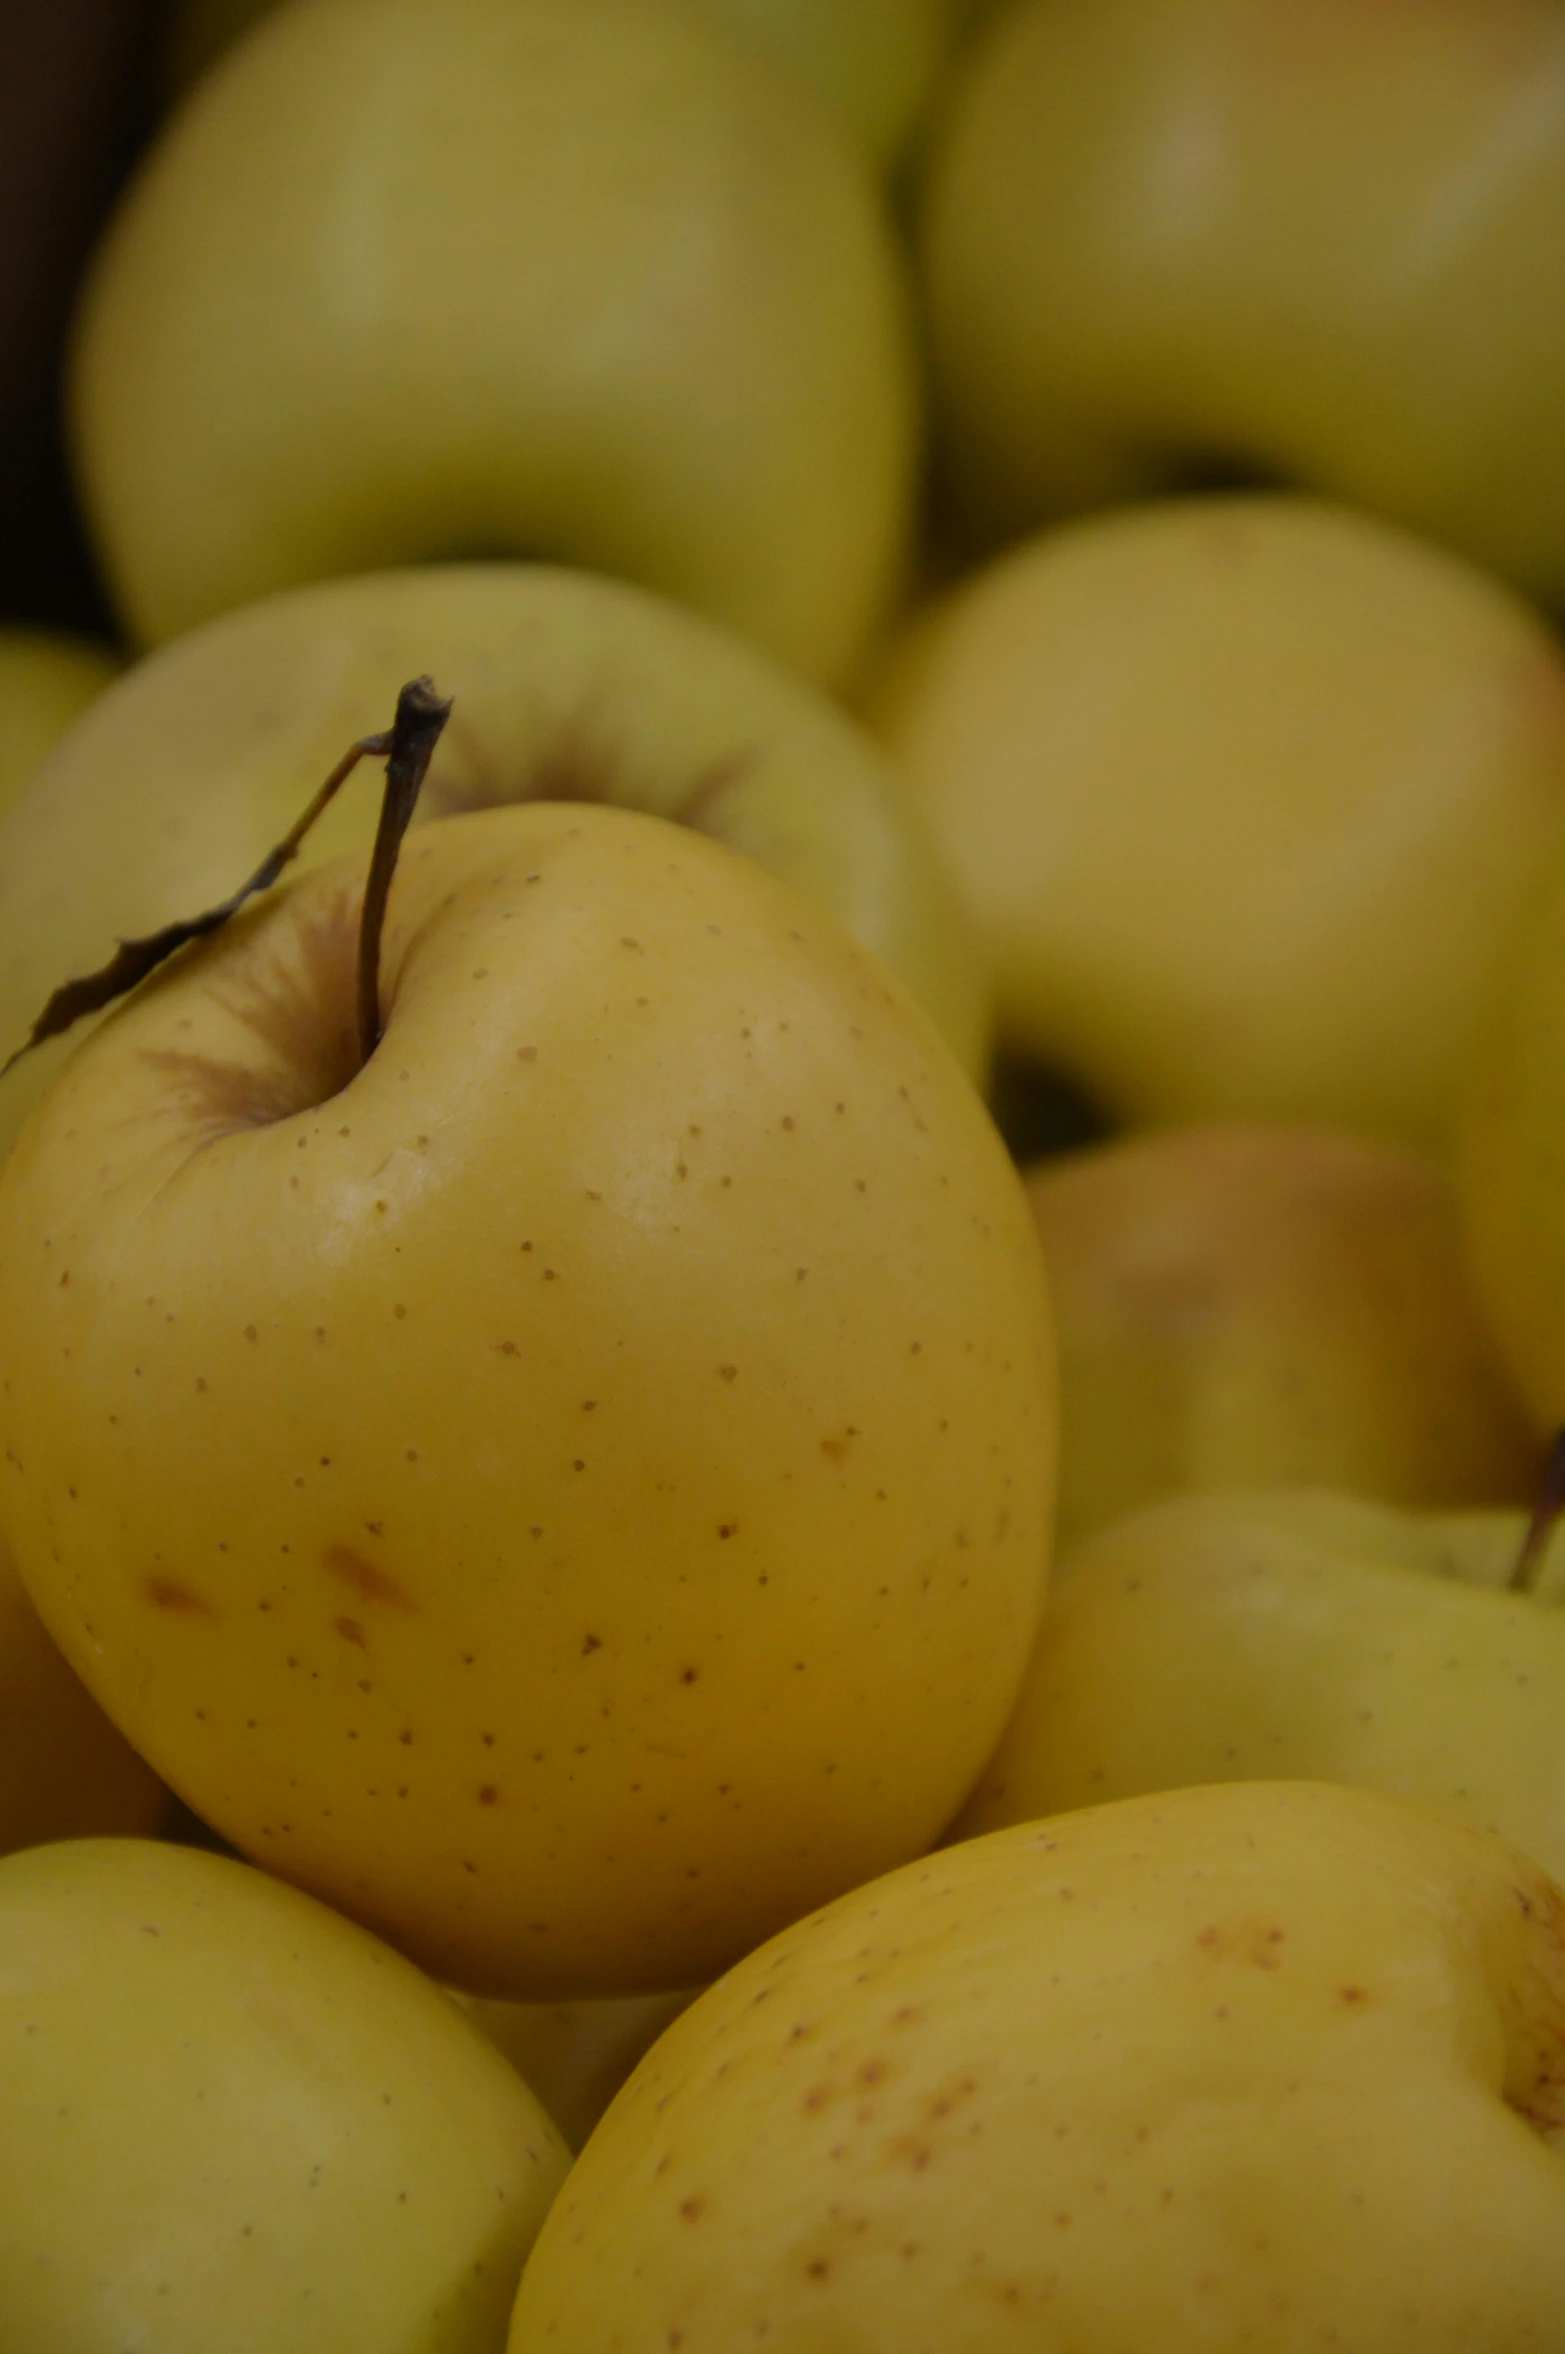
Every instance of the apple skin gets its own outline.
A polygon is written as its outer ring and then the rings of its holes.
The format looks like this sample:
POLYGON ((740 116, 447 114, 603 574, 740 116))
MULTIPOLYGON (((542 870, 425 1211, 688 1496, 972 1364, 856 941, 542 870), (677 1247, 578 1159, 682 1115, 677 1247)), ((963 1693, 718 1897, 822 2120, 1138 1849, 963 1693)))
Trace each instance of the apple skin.
POLYGON ((80 713, 115 680, 124 665, 110 649, 64 631, 0 626, 0 814, 14 802, 46 756, 80 713))
POLYGON ((1552 0, 1103 0, 1088 9, 1024 0, 997 13, 956 85, 930 150, 921 203, 920 264, 930 328, 935 407, 954 511, 970 534, 999 540, 1059 514, 1187 485, 1218 464, 1318 489, 1447 542, 1555 605, 1565 599, 1565 442, 1558 430, 1559 385, 1565 370, 1565 24, 1552 0))
POLYGON ((951 1832, 957 1839, 1057 1811, 1189 1784, 1270 1777, 1344 1781, 1423 1801, 1516 1842, 1555 1875, 1565 1874, 1565 1614, 1558 1561, 1538 1594, 1506 1590, 1528 1517, 1518 1512, 1416 1514, 1321 1490, 1182 1497, 1128 1516, 1061 1560, 1023 1692, 1004 1739, 951 1832))
POLYGON ((1181 1791, 1019 1828, 954 1848, 853 1893, 748 1957, 665 2033, 580 2156, 528 2259, 512 2323, 509 2352, 714 2354, 766 2341, 797 2354, 1155 2348, 1168 2354, 1263 2346, 1269 2354, 1513 2354, 1554 2344, 1564 2295, 1565 1896, 1521 1853, 1431 1812, 1342 1788, 1273 1784, 1181 1791))
POLYGON ((1321 1126, 1216 1122, 1144 1132, 1037 1163, 1025 1179, 1049 1269, 1060 1355, 1062 1438, 1055 1544, 1063 1555, 1085 1537, 1165 1493, 1322 1485, 1412 1507, 1530 1504, 1543 1474, 1543 1451, 1512 1389, 1470 1288, 1452 1187, 1443 1168, 1404 1147, 1321 1126))
POLYGON ((871 170, 813 94, 699 9, 635 0, 317 0, 259 24, 162 130, 104 236, 81 298, 70 401, 79 485, 100 558, 129 636, 150 644, 278 587, 401 563, 477 555, 542 556, 637 580, 709 612, 814 677, 835 680, 854 664, 905 571, 919 430, 919 392, 901 258, 871 170))
POLYGON ((125 1838, 61 1843, 0 1863, 0 2213, 0 2339, 10 2348, 117 2354, 132 2346, 189 2354, 493 2354, 528 2246, 569 2162, 539 2103, 447 1998, 394 1953, 299 1893, 231 1859, 125 1838))
POLYGON ((639 813, 551 804, 486 811, 421 828, 405 843, 382 961, 385 1038, 358 1069, 351 989, 363 860, 324 867, 142 989, 87 1039, 27 1124, 0 1177, 0 1403, 4 1528, 41 1616, 109 1713, 200 1815, 247 1853, 366 1922, 453 1985, 532 1999, 700 1984, 786 1918, 933 1842, 1002 1732, 1041 1611, 1052 1497, 1055 1377, 1040 1254, 1019 1180, 980 1101, 934 1031, 873 959, 748 858, 639 813))
POLYGON ((1264 1116, 1334 1122, 1441 1148, 1450 1141, 1496 963, 1565 820, 1565 660, 1536 610, 1471 565, 1372 519, 1305 497, 1253 495, 1171 501, 1094 517, 1031 540, 957 584, 892 641, 861 703, 945 855, 991 962, 1001 1040, 1018 1054, 1058 1067, 1130 1121, 1264 1116))
MULTIPOLYGON (((351 742, 388 724, 401 685, 428 672, 456 704, 419 802, 419 818, 530 796, 602 798, 684 819, 766 864, 884 960, 929 1012, 976 1083, 987 1074, 992 1020, 987 975, 949 877, 880 748, 827 698, 728 631, 660 596, 596 576, 538 565, 431 566, 313 585, 244 607, 143 660, 76 727, 0 830, 0 1054, 16 1048, 61 980, 99 967, 120 936, 139 937, 224 899, 282 837, 351 742)), ((364 776, 348 785, 303 847, 302 868, 372 840, 379 796, 364 776)), ((0 1155, 70 1048, 63 1040, 33 1053, 0 1085, 0 1155)))
MULTIPOLYGON (((754 36, 817 88, 880 168, 890 170, 905 152, 940 76, 958 21, 969 12, 970 0, 855 0, 846 8, 837 0, 701 0, 711 13, 754 36)), ((163 67, 170 88, 183 91, 249 26, 271 11, 277 0, 185 0, 171 15, 163 67)))

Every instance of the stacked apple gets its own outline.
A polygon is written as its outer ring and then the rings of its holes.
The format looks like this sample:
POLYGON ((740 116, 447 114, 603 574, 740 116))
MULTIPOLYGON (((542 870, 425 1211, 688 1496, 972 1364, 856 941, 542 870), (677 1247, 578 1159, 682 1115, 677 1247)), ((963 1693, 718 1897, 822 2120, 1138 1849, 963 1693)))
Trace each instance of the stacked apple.
MULTIPOLYGON (((1565 585, 1565 31, 1554 0, 1463 0, 1369 12, 1349 0, 854 0, 231 0, 170 16, 171 108, 96 254, 76 318, 69 414, 82 503, 133 666, 91 701, 0 822, 0 1053, 69 980, 0 1098, 0 1536, 1 2059, 0 2340, 44 2354, 467 2354, 804 2348, 1516 2350, 1559 2337, 1565 1992, 1565 1745, 1543 1453, 1564 1406, 1558 897, 1536 887, 1565 855, 1565 665, 1541 603, 1565 585), (1131 1132, 1019 1176, 986 1106, 996 1038, 1131 1132), (224 907, 328 775, 342 787, 280 886, 224 907), (369 752, 421 793, 399 848, 348 769, 369 752), (151 1839, 168 1784, 233 1855, 151 1839), (1199 489, 1225 469, 1294 488, 1199 489)), ((102 674, 55 687, 36 639, 22 653, 46 735, 102 674)))

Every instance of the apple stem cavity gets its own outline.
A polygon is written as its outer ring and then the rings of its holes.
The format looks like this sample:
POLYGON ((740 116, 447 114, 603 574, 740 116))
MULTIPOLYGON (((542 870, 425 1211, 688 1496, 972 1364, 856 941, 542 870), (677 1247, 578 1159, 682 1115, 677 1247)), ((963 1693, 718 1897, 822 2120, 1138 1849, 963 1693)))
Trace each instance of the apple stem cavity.
POLYGON ((1554 1434, 1538 1492, 1508 1583, 1510 1592, 1535 1593, 1547 1551, 1565 1504, 1565 1428, 1554 1434))
POLYGON ((362 758, 385 756, 387 780, 361 921, 359 973, 359 1034, 364 1060, 378 1042, 378 954, 387 898, 400 844, 452 701, 440 698, 426 676, 401 689, 392 728, 357 740, 344 754, 286 835, 231 897, 193 918, 174 921, 148 936, 120 940, 109 962, 91 974, 67 981, 54 991, 23 1043, 0 1066, 1 1079, 32 1049, 124 996, 182 947, 215 932, 253 896, 271 887, 294 859, 311 829, 362 758))
POLYGON ((400 692, 390 736, 375 743, 386 751, 386 782, 361 912, 357 972, 357 1013, 361 1064, 369 1060, 381 1038, 379 975, 380 947, 390 889, 402 841, 437 743, 453 705, 439 696, 430 678, 424 676, 407 683, 400 692))

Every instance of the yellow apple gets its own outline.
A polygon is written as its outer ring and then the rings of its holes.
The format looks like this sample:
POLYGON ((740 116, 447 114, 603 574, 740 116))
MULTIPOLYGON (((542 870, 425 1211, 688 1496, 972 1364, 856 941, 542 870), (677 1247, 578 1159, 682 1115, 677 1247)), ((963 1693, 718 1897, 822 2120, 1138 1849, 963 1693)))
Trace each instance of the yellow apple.
MULTIPOLYGON (((818 88, 877 162, 889 166, 901 155, 922 115, 943 64, 957 20, 968 12, 966 0, 797 0, 701 0, 713 13, 752 34, 818 88)), ((187 0, 173 11, 167 43, 166 74, 174 88, 187 87, 250 25, 271 12, 277 0, 187 0)))
POLYGON ((810 673, 831 679, 853 664, 901 574, 910 524, 918 397, 900 256, 870 169, 812 94, 699 9, 658 0, 311 0, 259 25, 162 130, 108 231, 85 288, 74 357, 72 410, 80 486, 99 552, 128 631, 155 642, 277 587, 403 562, 488 554, 541 555, 638 580, 710 612, 810 673))
POLYGON ((117 677, 122 666, 114 652, 87 639, 56 630, 0 627, 0 813, 9 807, 74 719, 117 677))
POLYGON ((1045 2354, 1164 2353, 1541 2354, 1557 2342, 1565 2286, 1565 1894, 1519 1851, 1431 1812, 1347 1789, 1282 1783, 1192 1790, 1093 1810, 975 1840, 858 1890, 745 1959, 665 2033, 580 2156, 523 2271, 509 2354, 722 2354, 764 2343, 798 2354, 1045 2354))
POLYGON ((1004 1729, 1042 1607, 1054 1452, 1053 1364, 1039 1250, 1021 1186, 983 1106, 937 1033, 874 959, 752 860, 649 815, 544 803, 448 818, 407 838, 381 964, 385 1037, 360 1068, 352 1008, 364 860, 333 861, 176 963, 96 1028, 35 1111, 0 1175, 0 1517, 40 1614, 104 1706, 198 1814, 256 1859, 344 1907, 453 1984, 530 1998, 691 1986, 815 1902, 930 1844, 1004 1729))
MULTIPOLYGON (((401 683, 429 671, 456 702, 420 802, 430 815, 524 797, 606 799, 685 819, 765 863, 878 954, 925 1006, 975 1080, 987 1067, 990 1020, 986 974, 950 881, 875 743, 822 695, 726 631, 660 597, 597 577, 543 567, 498 564, 414 569, 289 591, 219 620, 141 662, 77 729, 0 831, 0 1055, 16 1047, 59 982, 100 966, 120 936, 139 937, 225 898, 283 834, 351 742, 387 724, 401 683)), ((372 837, 377 796, 363 779, 350 784, 304 847, 306 866, 372 837)), ((67 1047, 43 1047, 0 1085, 0 1154, 67 1047)))
POLYGON ((1552 1557, 1537 1593, 1508 1590, 1528 1519, 1524 1513, 1410 1513, 1339 1494, 1280 1491, 1184 1498, 1147 1508, 1100 1532, 1060 1563, 1028 1677, 1005 1738, 953 1830, 960 1838, 1063 1809, 1189 1784, 1280 1776, 1354 1783, 1425 1801, 1515 1842, 1557 1876, 1565 1870, 1565 1564, 1552 1557))
POLYGON ((1496 982, 1460 1130, 1457 1164, 1459 1196, 1475 1282, 1511 1374, 1542 1431, 1565 1425, 1565 1174, 1558 1144, 1565 1113, 1565 860, 1549 861, 1496 982))
POLYGON ((1565 368, 1565 24, 1556 0, 1449 0, 1369 6, 1362 0, 1021 0, 995 14, 946 110, 923 187, 920 243, 936 403, 952 497, 968 531, 1005 537, 1049 516, 1187 484, 1215 466, 1303 483, 1429 532, 1556 603, 1565 593, 1565 442, 1558 425, 1565 368))
POLYGON ((1565 660, 1540 614, 1472 566, 1349 510, 1302 498, 1251 496, 1176 501, 1120 511, 1039 536, 956 586, 901 635, 866 695, 870 720, 908 772, 913 797, 946 854, 991 956, 1002 1034, 1015 1051, 1058 1065, 1115 1109, 1145 1120, 1256 1115, 1334 1121, 1426 1142, 1448 1137, 1496 957, 1565 821, 1565 660))
POLYGON ((1422 1507, 1530 1502, 1542 1471, 1541 1448, 1505 1376, 1468 1281, 1455 1205, 1444 1171, 1407 1148, 1329 1128, 1262 1123, 1204 1123, 1135 1135, 1037 1163, 1026 1180, 1050 1275, 1060 1353, 1062 1434, 1056 1539, 1060 1551, 1152 1499, 1175 1491, 1322 1485, 1422 1507))
POLYGON ((61 1843, 0 1862, 0 2339, 14 2354, 124 2354, 132 2346, 169 2354, 293 2354, 494 2354, 526 2251, 569 2161, 540 2105, 448 1998, 384 1946, 301 1894, 226 1858, 129 1839, 61 1843))

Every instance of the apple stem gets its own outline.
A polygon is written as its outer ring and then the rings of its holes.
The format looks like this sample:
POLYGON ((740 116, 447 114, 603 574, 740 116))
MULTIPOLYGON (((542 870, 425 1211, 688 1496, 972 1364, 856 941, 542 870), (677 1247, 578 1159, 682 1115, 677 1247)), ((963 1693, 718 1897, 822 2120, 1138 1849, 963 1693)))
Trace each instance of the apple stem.
POLYGON ((1559 1430, 1553 1439, 1538 1492, 1508 1583, 1512 1592, 1529 1593, 1535 1592, 1548 1547, 1565 1504, 1565 1429, 1559 1430))
POLYGON ((357 973, 357 1013, 361 1062, 368 1062, 382 1036, 379 980, 380 946, 389 894, 402 841, 437 742, 452 708, 451 700, 440 698, 431 679, 423 675, 402 687, 386 748, 386 783, 361 913, 357 973))

